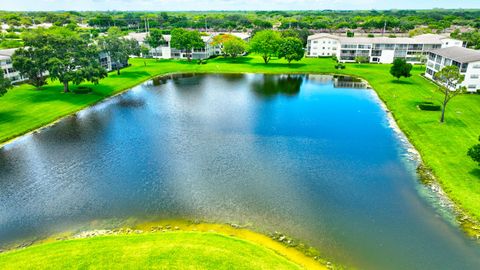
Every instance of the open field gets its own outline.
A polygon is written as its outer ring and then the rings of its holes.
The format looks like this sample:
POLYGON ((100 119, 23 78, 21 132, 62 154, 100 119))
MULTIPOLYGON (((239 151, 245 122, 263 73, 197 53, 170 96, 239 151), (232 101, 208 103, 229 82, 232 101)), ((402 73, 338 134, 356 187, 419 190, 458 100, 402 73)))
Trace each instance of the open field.
POLYGON ((98 85, 94 86, 94 93, 86 95, 63 94, 61 85, 53 83, 39 91, 28 85, 22 85, 11 90, 4 97, 0 98, 0 141, 3 142, 52 122, 59 118, 72 113, 157 75, 184 72, 223 72, 294 73, 339 73, 353 75, 366 79, 379 95, 396 119, 399 125, 422 155, 425 164, 432 169, 445 190, 456 203, 470 214, 480 220, 480 167, 471 160, 466 154, 468 148, 477 142, 480 131, 480 95, 461 95, 450 102, 446 115, 446 123, 439 124, 440 113, 417 110, 417 104, 423 101, 433 101, 440 103, 442 96, 435 85, 420 76, 422 68, 416 67, 411 78, 396 81, 389 75, 389 65, 348 64, 347 69, 338 71, 333 68, 334 64, 331 59, 306 59, 290 65, 283 61, 274 60, 266 66, 258 56, 240 58, 235 61, 221 58, 210 60, 205 66, 184 61, 166 60, 161 61, 137 59, 130 60, 132 66, 123 70, 119 76, 112 73, 98 85))

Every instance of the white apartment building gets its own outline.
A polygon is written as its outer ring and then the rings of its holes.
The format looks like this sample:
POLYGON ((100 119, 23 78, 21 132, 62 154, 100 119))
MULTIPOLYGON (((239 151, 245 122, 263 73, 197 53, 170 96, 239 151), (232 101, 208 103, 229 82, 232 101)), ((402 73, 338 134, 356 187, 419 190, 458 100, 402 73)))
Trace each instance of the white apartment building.
POLYGON ((6 78, 9 79, 12 83, 16 83, 24 81, 28 79, 21 76, 20 73, 13 68, 12 62, 11 58, 14 53, 16 49, 2 49, 4 50, 0 50, 0 73, 3 69, 5 79, 6 78))
POLYGON ((434 80, 435 73, 447 66, 453 65, 458 67, 461 74, 465 76, 464 82, 451 89, 461 86, 466 87, 467 91, 473 93, 480 90, 480 51, 461 47, 449 47, 431 51, 429 52, 425 76, 430 79, 434 80))
MULTIPOLYGON (((150 56, 154 58, 167 59, 177 58, 182 59, 186 59, 189 54, 192 59, 204 59, 214 55, 221 55, 221 49, 219 46, 215 46, 211 45, 213 38, 222 33, 211 33, 206 36, 200 36, 205 44, 203 48, 198 49, 194 49, 190 52, 187 52, 173 48, 171 46, 171 35, 163 35, 164 41, 165 39, 165 44, 157 48, 151 48, 150 52, 150 56)), ((145 42, 147 35, 146 31, 141 33, 128 33, 127 38, 136 40, 140 45, 144 45, 149 46, 145 42)), ((250 35, 246 33, 228 33, 238 37, 244 40, 248 40, 250 37, 250 35)))
POLYGON ((464 42, 440 35, 432 34, 427 34, 416 36, 411 38, 403 37, 394 38, 386 37, 345 37, 328 34, 316 34, 308 37, 307 48, 307 57, 321 57, 336 56, 342 62, 354 62, 356 57, 366 57, 371 63, 392 63, 395 58, 403 58, 412 63, 420 63, 419 54, 426 55, 430 50, 455 46, 462 47, 464 42))

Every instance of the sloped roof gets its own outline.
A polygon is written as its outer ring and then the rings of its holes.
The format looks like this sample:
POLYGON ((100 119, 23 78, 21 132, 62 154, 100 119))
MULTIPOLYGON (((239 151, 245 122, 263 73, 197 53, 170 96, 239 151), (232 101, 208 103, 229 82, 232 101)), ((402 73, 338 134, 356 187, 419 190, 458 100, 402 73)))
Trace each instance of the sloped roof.
POLYGON ((411 37, 398 37, 394 38, 386 37, 371 37, 373 38, 365 37, 348 37, 322 33, 318 34, 312 35, 307 38, 310 40, 322 38, 328 38, 335 39, 345 44, 351 43, 356 44, 441 44, 443 39, 447 39, 447 37, 441 35, 433 34, 425 34, 417 36, 411 37))
POLYGON ((13 55, 17 48, 14 48, 10 49, 4 49, 0 50, 0 55, 9 57, 13 56, 13 55))
POLYGON ((308 36, 308 40, 311 40, 321 38, 329 38, 338 40, 342 37, 339 36, 326 33, 318 33, 320 34, 316 34, 308 36))
POLYGON ((464 63, 475 62, 480 61, 480 51, 466 48, 462 47, 448 47, 446 48, 445 48, 434 50, 431 52, 446 58, 451 59, 460 63, 464 63))

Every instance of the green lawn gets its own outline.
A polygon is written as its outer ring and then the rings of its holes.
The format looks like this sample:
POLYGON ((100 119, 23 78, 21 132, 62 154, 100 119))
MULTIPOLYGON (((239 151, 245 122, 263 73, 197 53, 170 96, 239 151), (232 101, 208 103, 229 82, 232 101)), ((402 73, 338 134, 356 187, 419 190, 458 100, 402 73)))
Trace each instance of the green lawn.
POLYGON ((416 106, 421 101, 433 101, 440 103, 442 96, 437 87, 419 75, 423 68, 416 67, 411 78, 396 81, 389 74, 389 65, 362 64, 348 64, 346 69, 341 71, 333 70, 334 63, 329 59, 305 59, 300 62, 289 65, 283 60, 274 60, 266 66, 259 57, 244 57, 234 61, 221 58, 208 61, 207 65, 199 65, 182 61, 167 60, 163 61, 146 60, 146 67, 143 59, 131 59, 132 66, 123 70, 120 76, 112 74, 96 86, 93 94, 85 95, 63 94, 61 86, 57 83, 52 84, 40 92, 27 85, 16 87, 0 99, 0 141, 5 141, 51 122, 61 117, 101 100, 106 97, 131 87, 156 75, 175 72, 250 72, 273 73, 341 73, 355 75, 368 80, 395 117, 399 125, 422 155, 426 165, 432 168, 445 190, 454 201, 473 216, 480 220, 480 167, 471 160, 466 154, 468 148, 477 142, 480 131, 480 95, 463 95, 452 100, 446 114, 446 123, 439 124, 440 113, 419 111, 416 106))
POLYGON ((227 269, 300 269, 302 268, 282 256, 269 249, 245 240, 215 233, 201 232, 168 232, 166 233, 151 233, 132 235, 99 236, 91 238, 61 241, 38 245, 23 249, 0 254, 0 269, 91 269, 227 269))

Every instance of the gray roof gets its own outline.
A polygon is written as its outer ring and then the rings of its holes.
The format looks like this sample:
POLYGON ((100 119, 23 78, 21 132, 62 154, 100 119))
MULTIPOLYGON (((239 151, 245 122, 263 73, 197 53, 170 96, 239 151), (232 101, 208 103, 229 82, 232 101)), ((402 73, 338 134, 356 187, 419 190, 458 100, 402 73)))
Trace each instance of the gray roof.
POLYGON ((442 40, 449 38, 441 35, 433 34, 425 34, 412 37, 398 37, 394 38, 386 37, 371 37, 373 38, 365 37, 349 37, 333 35, 331 34, 322 33, 318 34, 312 35, 307 38, 310 40, 321 38, 326 38, 335 39, 339 41, 344 44, 442 44, 442 40))
POLYGON ((17 49, 18 48, 15 48, 11 49, 4 49, 0 50, 0 55, 5 56, 11 57, 17 49))
POLYGON ((480 61, 480 51, 466 48, 462 47, 446 47, 448 48, 444 48, 431 51, 431 52, 441 56, 445 58, 451 59, 458 62, 463 63, 475 62, 480 61))

